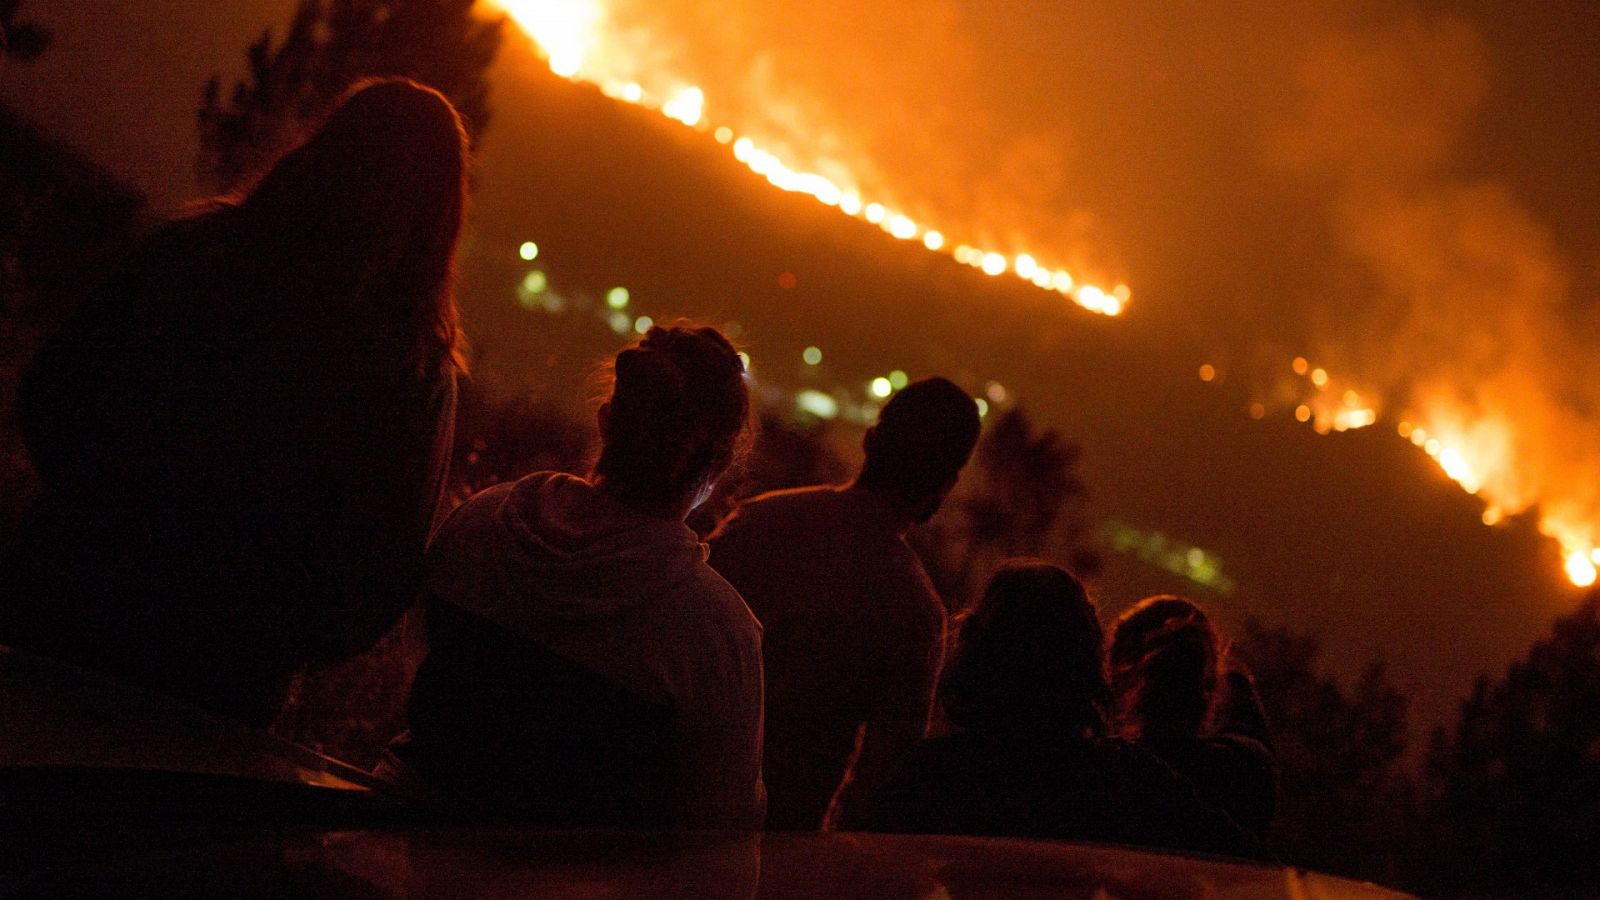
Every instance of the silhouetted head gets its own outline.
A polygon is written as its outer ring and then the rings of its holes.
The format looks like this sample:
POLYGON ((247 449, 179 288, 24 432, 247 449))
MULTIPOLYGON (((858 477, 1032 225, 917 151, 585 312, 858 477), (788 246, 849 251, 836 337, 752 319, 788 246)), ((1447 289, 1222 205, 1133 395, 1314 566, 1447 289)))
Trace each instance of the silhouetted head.
POLYGON ((1207 726, 1217 693, 1220 648, 1218 637, 1203 609, 1191 601, 1167 594, 1144 599, 1117 617, 1109 653, 1113 685, 1117 696, 1119 727, 1129 737, 1190 737, 1200 734, 1207 726))
POLYGON ((869 429, 862 443, 866 459, 856 483, 888 496, 908 509, 916 522, 930 519, 957 481, 960 470, 970 458, 981 428, 976 402, 952 382, 940 377, 916 381, 894 395, 881 411, 876 425, 869 429))
POLYGON ((406 346, 408 358, 420 371, 449 359, 460 365, 458 315, 453 290, 454 256, 464 217, 467 136, 461 120, 447 99, 436 91, 406 80, 369 81, 353 88, 303 144, 286 154, 262 176, 239 204, 254 249, 288 283, 320 303, 350 297, 406 346))
POLYGON ((1080 582, 1063 568, 1042 561, 1019 560, 1006 563, 991 579, 982 598, 960 623, 954 650, 944 676, 941 691, 946 712, 954 724, 962 728, 1055 735, 1103 736, 1107 731, 1112 699, 1103 664, 1103 633, 1095 609, 1080 582))
POLYGON ((595 481, 602 489, 626 503, 649 513, 683 516, 706 499, 720 477, 744 450, 752 433, 745 367, 734 347, 714 328, 682 322, 666 327, 654 326, 640 339, 619 353, 611 367, 611 392, 598 413, 603 449, 594 470, 595 481))

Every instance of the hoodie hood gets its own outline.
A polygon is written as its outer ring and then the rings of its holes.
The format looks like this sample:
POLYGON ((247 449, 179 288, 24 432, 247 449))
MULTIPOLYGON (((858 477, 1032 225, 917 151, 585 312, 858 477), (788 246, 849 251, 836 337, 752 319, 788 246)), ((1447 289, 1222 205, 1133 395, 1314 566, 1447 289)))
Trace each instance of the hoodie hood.
POLYGON ((544 472, 484 491, 468 500, 444 526, 431 553, 429 586, 436 596, 503 624, 528 617, 573 620, 607 617, 654 597, 691 577, 706 560, 706 548, 683 522, 645 515, 602 493, 586 480, 567 474, 544 472))

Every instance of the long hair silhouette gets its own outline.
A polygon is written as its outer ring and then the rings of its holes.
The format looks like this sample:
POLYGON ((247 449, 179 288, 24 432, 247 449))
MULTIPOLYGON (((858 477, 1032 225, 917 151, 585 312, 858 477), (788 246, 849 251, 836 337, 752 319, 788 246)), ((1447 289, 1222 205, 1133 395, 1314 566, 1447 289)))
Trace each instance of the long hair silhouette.
POLYGON ((418 374, 447 361, 464 371, 466 367, 454 290, 454 253, 464 221, 467 133, 458 114, 439 92, 403 79, 366 81, 352 88, 311 136, 244 187, 201 208, 202 213, 226 213, 233 252, 258 262, 245 268, 278 288, 290 315, 339 318, 342 313, 375 326, 385 339, 402 342, 405 360, 418 374), (348 309, 308 309, 307 304, 331 302, 356 304, 348 309))
POLYGON ((1040 560, 1012 560, 992 577, 983 596, 961 623, 955 649, 941 686, 947 716, 959 727, 1037 734, 1048 733, 1095 737, 1106 736, 1111 708, 1111 695, 1103 664, 1103 633, 1095 609, 1080 582, 1063 568, 1040 560))
POLYGON ((1202 733, 1209 722, 1218 692, 1219 639, 1204 610, 1193 602, 1170 594, 1146 598, 1123 613, 1116 621, 1109 652, 1112 680, 1118 698, 1119 728, 1127 737, 1193 737, 1202 733))

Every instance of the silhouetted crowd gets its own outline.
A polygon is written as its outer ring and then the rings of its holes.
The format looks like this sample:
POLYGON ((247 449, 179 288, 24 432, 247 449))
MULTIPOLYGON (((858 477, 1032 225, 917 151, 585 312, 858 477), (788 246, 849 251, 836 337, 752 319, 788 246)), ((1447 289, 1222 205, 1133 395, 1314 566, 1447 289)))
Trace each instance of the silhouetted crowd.
POLYGON ((546 471, 486 489, 450 511, 445 499, 458 379, 466 372, 452 279, 464 211, 466 146, 459 116, 439 93, 392 79, 354 89, 313 135, 235 196, 215 199, 157 231, 35 360, 19 389, 18 418, 45 491, 6 562, 0 641, 95 668, 257 726, 270 724, 298 671, 361 653, 420 602, 429 646, 409 695, 406 732, 393 741, 374 774, 400 796, 515 803, 543 823, 586 825, 881 830, 1090 840, 1257 856, 1274 813, 1276 766, 1260 699, 1201 607, 1176 596, 1151 597, 1117 618, 1107 636, 1085 587, 1064 568, 1034 559, 1004 564, 975 605, 952 620, 906 538, 951 492, 979 437, 980 417, 972 397, 939 377, 897 391, 863 439, 863 468, 848 484, 772 492, 742 502, 704 543, 685 522, 751 443, 749 379, 737 350, 717 329, 685 323, 654 327, 616 356, 597 417, 603 450, 588 477, 546 471))

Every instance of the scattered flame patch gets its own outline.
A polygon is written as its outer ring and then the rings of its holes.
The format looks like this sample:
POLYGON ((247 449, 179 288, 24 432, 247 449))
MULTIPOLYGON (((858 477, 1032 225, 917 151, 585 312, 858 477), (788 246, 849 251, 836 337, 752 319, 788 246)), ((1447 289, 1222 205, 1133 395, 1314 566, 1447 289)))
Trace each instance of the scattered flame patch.
MULTIPOLYGON (((1590 587, 1600 580, 1600 528, 1586 518, 1577 504, 1565 504, 1527 484, 1517 465, 1515 432, 1511 423, 1492 416, 1475 416, 1441 392, 1424 392, 1424 400, 1395 425, 1398 435, 1424 451, 1461 489, 1486 501, 1481 521, 1492 527, 1521 512, 1537 506, 1539 531, 1557 541, 1561 549, 1566 577, 1575 587, 1590 587)), ((1366 427, 1376 423, 1380 414, 1378 399, 1354 388, 1335 390, 1336 378, 1324 367, 1315 367, 1303 356, 1292 360, 1291 370, 1305 382, 1298 392, 1305 398, 1294 414, 1323 434, 1366 427)))

